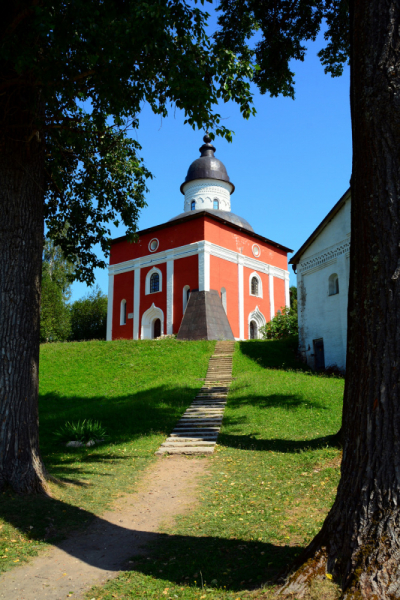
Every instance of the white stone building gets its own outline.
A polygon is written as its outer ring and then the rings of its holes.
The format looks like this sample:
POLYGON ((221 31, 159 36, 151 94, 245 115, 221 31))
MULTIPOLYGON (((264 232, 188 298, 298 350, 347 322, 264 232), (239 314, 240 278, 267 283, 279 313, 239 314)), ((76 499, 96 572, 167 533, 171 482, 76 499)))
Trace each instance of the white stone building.
POLYGON ((344 371, 346 364, 348 284, 349 284, 350 218, 351 194, 349 189, 342 197, 292 258, 290 262, 297 273, 299 336, 299 351, 309 365, 313 368, 319 369, 335 366, 344 371))

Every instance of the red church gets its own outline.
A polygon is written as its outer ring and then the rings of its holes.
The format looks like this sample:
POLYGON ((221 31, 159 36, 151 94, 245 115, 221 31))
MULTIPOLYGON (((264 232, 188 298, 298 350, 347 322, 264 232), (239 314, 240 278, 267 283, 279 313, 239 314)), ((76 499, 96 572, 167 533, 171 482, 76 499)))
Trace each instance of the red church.
POLYGON ((180 189, 184 197, 184 212, 165 223, 140 231, 138 243, 130 243, 124 236, 113 240, 110 252, 107 339, 152 339, 161 335, 178 333, 191 293, 217 291, 234 338, 240 340, 260 338, 259 329, 284 306, 289 306, 289 278, 287 255, 291 250, 256 233, 247 221, 231 212, 231 196, 235 189, 222 162, 213 156, 216 150, 207 134, 200 150, 201 156, 190 165, 186 178, 180 189))

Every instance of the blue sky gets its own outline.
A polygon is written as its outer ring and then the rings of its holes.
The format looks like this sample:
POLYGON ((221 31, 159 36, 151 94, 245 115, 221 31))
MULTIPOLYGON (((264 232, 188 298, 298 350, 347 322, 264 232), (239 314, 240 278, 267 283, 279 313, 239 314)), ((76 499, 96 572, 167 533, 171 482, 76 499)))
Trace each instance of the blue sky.
MULTIPOLYGON (((231 198, 232 211, 246 219, 257 233, 286 246, 296 251, 324 217, 349 186, 351 171, 351 131, 349 97, 349 67, 341 78, 333 78, 325 74, 316 53, 325 44, 321 34, 315 43, 310 44, 305 61, 293 63, 292 68, 296 75, 296 99, 263 97, 254 86, 254 104, 258 114, 247 121, 243 119, 234 103, 222 104, 219 111, 224 119, 224 124, 235 132, 233 144, 217 138, 214 142, 217 157, 222 160, 236 189, 231 198)), ((184 117, 178 110, 165 119, 153 115, 148 106, 144 106, 140 119, 140 128, 134 134, 142 147, 142 153, 147 167, 155 177, 149 182, 148 207, 142 210, 138 228, 143 229, 163 223, 183 211, 183 197, 179 189, 186 175, 190 163, 198 157, 204 131, 195 132, 187 125, 183 125, 184 117)), ((83 296, 90 290, 86 284, 75 282, 72 287, 71 302, 83 296)), ((96 269, 96 283, 107 294, 108 279, 107 270, 96 269)), ((112 227, 113 238, 124 235, 125 229, 112 227)), ((296 285, 296 279, 290 266, 291 285, 296 285)))

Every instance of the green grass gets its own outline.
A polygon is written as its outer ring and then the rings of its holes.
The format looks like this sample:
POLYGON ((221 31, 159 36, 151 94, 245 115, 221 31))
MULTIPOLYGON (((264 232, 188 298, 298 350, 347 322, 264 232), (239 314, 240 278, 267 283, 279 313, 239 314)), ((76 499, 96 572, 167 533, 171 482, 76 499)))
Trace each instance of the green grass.
MULTIPOLYGON (((291 340, 282 342, 260 341, 237 343, 234 359, 234 375, 236 379, 231 388, 217 451, 210 459, 211 475, 202 482, 199 507, 192 513, 178 519, 174 527, 166 529, 163 538, 153 549, 152 557, 135 560, 133 568, 103 587, 94 589, 86 596, 97 600, 157 598, 196 600, 207 598, 214 600, 232 600, 269 595, 276 576, 286 568, 318 531, 333 501, 339 476, 340 451, 333 445, 333 436, 340 427, 344 379, 313 373, 296 361, 294 353, 296 342, 291 340)), ((315 592, 319 599, 336 597, 333 589, 315 592)))
POLYGON ((154 453, 189 404, 203 383, 198 379, 205 376, 209 359, 214 350, 215 342, 179 342, 173 339, 158 341, 144 341, 88 342, 42 345, 40 360, 40 440, 42 457, 52 479, 50 485, 53 499, 19 497, 7 490, 0 495, 0 571, 6 570, 34 555, 44 546, 63 537, 67 531, 87 525, 95 514, 101 514, 115 497, 125 492, 133 492, 138 475, 154 458, 154 453), (105 443, 89 448, 68 449, 55 439, 54 432, 68 421, 79 421, 85 419, 100 421, 107 430, 108 437, 105 443))

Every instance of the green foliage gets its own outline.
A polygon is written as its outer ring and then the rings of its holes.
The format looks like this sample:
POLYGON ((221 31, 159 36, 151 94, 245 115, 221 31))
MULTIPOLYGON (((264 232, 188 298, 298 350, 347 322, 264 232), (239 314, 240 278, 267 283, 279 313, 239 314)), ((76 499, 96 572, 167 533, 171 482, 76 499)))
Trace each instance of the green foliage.
MULTIPOLYGON (((148 105, 155 114, 166 117, 170 110, 181 109, 185 114, 185 121, 194 129, 206 128, 230 140, 233 133, 223 125, 215 107, 220 100, 237 102, 245 119, 254 113, 249 83, 253 70, 248 60, 238 59, 234 52, 218 44, 206 34, 208 14, 194 3, 181 0, 78 0, 71 2, 44 0, 36 4, 23 0, 4 11, 0 49, 1 78, 0 93, 26 97, 25 115, 29 112, 32 132, 27 142, 42 145, 45 159, 45 173, 38 173, 38 185, 46 191, 44 211, 49 235, 70 259, 79 258, 74 275, 81 280, 93 282, 93 267, 105 267, 105 262, 91 249, 97 243, 107 256, 110 244, 110 223, 124 222, 130 239, 134 240, 139 212, 145 205, 146 181, 151 175, 140 156, 141 146, 128 131, 139 129, 139 117, 143 106, 148 105)), ((9 112, 1 115, 4 130, 9 112)), ((7 112, 12 101, 3 104, 7 112)), ((15 137, 15 129, 10 129, 9 135, 15 137)))
POLYGON ((48 273, 43 273, 42 278, 41 309, 40 316, 40 341, 45 342, 64 341, 69 339, 71 331, 70 322, 70 314, 68 305, 65 302, 62 291, 55 280, 51 279, 48 273))
POLYGON ((264 339, 279 339, 295 335, 298 333, 298 322, 297 311, 295 311, 291 308, 286 307, 282 307, 276 316, 263 326, 260 331, 264 339))
POLYGON ((107 296, 103 294, 97 285, 93 291, 83 298, 74 302, 70 309, 71 331, 71 340, 75 341, 97 339, 106 339, 107 311, 107 296))
POLYGON ((102 440, 108 437, 106 430, 99 421, 96 421, 92 419, 83 419, 82 421, 72 422, 67 421, 64 425, 54 432, 54 436, 59 442, 78 441, 87 443, 92 440, 102 440))
POLYGON ((327 26, 324 35, 327 45, 318 53, 326 72, 334 76, 342 75, 344 65, 349 59, 349 0, 221 0, 218 9, 220 11, 219 24, 221 28, 216 37, 222 47, 229 49, 246 61, 255 60, 257 64, 254 80, 262 93, 269 92, 271 96, 285 95, 294 98, 294 73, 289 66, 292 60, 304 61, 306 50, 306 42, 315 40, 323 24, 327 26), (254 35, 257 39, 254 48, 248 42, 254 35))
POLYGON ((298 302, 297 287, 295 286, 291 286, 289 290, 290 294, 290 307, 297 315, 298 309, 298 302))
POLYGON ((73 277, 74 269, 74 264, 64 258, 62 251, 51 240, 46 239, 44 245, 42 265, 42 283, 41 302, 40 325, 40 342, 66 341, 70 335, 70 316, 69 307, 67 304, 71 294, 71 281, 73 277))

